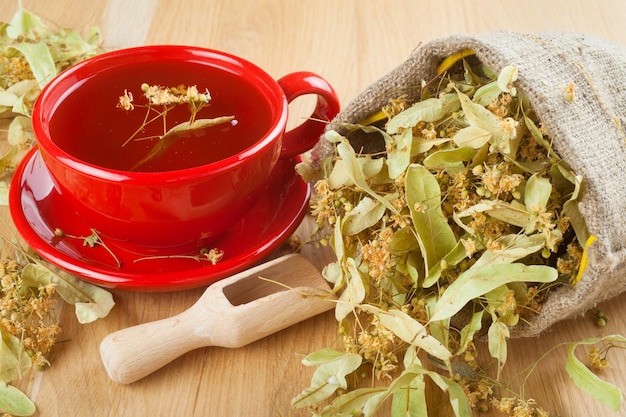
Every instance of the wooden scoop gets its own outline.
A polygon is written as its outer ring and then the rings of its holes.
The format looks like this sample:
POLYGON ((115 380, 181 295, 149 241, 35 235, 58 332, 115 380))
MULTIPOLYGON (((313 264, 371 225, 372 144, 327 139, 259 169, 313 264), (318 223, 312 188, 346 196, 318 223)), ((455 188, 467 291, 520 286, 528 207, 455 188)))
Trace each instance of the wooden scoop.
POLYGON ((105 337, 100 346, 100 352, 105 367, 112 381, 124 384, 129 384, 144 377, 178 357, 194 349, 207 346, 217 346, 233 348, 241 347, 334 307, 335 303, 328 298, 329 288, 319 271, 304 256, 293 254, 281 257, 212 284, 191 308, 175 316, 127 328, 113 333, 105 337))

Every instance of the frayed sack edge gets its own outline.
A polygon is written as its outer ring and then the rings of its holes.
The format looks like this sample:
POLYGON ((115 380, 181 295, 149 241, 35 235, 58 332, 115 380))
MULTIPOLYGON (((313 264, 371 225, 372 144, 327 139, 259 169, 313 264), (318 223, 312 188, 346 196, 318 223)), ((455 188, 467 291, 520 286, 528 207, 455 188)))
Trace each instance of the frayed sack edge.
MULTIPOLYGON (((511 329, 511 337, 525 337, 538 335, 559 321, 581 315, 599 303, 626 291, 626 177, 626 70, 626 48, 588 35, 562 32, 531 34, 508 32, 494 32, 480 35, 457 35, 434 40, 415 49, 403 63, 371 85, 345 106, 333 121, 358 123, 387 104, 388 100, 404 94, 414 99, 419 92, 422 81, 432 79, 443 59, 470 48, 482 63, 496 73, 509 64, 517 66, 519 76, 516 86, 528 99, 550 137, 554 139, 554 148, 576 173, 583 177, 584 187, 579 209, 590 233, 598 239, 587 248, 588 265, 576 286, 565 285, 553 291, 549 296, 540 313, 527 323, 520 323, 511 329), (564 90, 574 86, 574 99, 568 98, 564 90)), ((313 162, 333 153, 333 145, 322 138, 311 154, 313 162)))

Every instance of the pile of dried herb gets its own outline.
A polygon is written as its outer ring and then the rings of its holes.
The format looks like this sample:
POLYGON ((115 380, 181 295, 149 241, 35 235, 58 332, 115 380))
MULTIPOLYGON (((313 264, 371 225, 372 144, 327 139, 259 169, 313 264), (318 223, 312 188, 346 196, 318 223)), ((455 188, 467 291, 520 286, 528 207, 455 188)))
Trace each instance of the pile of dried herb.
MULTIPOLYGON (((362 124, 336 123, 324 138, 334 144, 334 153, 322 161, 318 172, 303 163, 298 167, 304 179, 315 182, 315 193, 311 205, 321 246, 330 244, 338 260, 326 266, 324 275, 340 296, 335 312, 343 350, 327 349, 308 355, 302 363, 317 367, 310 387, 293 399, 293 407, 311 407, 315 416, 371 415, 390 397, 393 416, 426 415, 425 378, 448 393, 455 416, 472 416, 472 409, 524 410, 527 416, 548 416, 546 411, 522 397, 513 398, 498 392, 501 371, 507 360, 507 339, 515 326, 537 313, 553 287, 576 284, 583 257, 581 217, 575 205, 583 181, 555 152, 528 100, 516 89, 517 67, 509 66, 496 75, 476 60, 463 59, 421 86, 421 100, 412 103, 399 96, 362 124), (390 383, 386 385, 356 388, 348 382, 364 372, 390 383), (479 345, 484 346, 496 363, 494 375, 488 375, 477 361, 479 345)), ((568 361, 568 372, 591 373, 572 354, 568 361)), ((581 383, 592 392, 594 383, 581 383)))
MULTIPOLYGON (((29 398, 10 383, 22 378, 31 368, 41 369, 49 365, 48 357, 60 331, 58 320, 60 300, 75 306, 77 318, 83 324, 107 315, 114 304, 111 294, 103 289, 84 282, 51 266, 14 244, 4 244, 12 240, 5 236, 1 245, 7 249, 1 253, 0 275, 0 410, 3 416, 14 415, 19 416, 30 415, 35 412, 35 406, 29 398)), ((48 28, 39 17, 20 7, 10 23, 0 22, 0 136, 4 153, 0 157, 0 179, 7 180, 0 183, 0 202, 7 204, 8 183, 16 166, 35 142, 30 119, 33 105, 43 86, 62 70, 96 53, 100 41, 99 32, 94 27, 85 40, 78 32, 69 29, 55 30, 48 28)))
MULTIPOLYGON (((33 105, 43 86, 61 71, 72 65, 96 54, 101 43, 99 30, 93 27, 84 39, 77 31, 70 29, 51 29, 37 16, 20 7, 10 22, 0 22, 0 127, 7 134, 0 134, 2 138, 6 137, 7 144, 3 143, 3 153, 0 157, 0 179, 10 177, 14 169, 25 154, 35 143, 30 120, 33 105)), ((7 181, 2 183, 2 200, 6 201, 7 181)))

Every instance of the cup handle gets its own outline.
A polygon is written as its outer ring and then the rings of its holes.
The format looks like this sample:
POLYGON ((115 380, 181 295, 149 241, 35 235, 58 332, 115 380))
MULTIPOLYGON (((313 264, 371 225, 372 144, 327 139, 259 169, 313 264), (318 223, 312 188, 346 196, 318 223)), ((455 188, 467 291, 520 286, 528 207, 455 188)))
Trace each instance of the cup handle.
POLYGON ((295 72, 284 76, 277 81, 283 90, 288 102, 292 102, 297 97, 308 94, 317 94, 317 100, 316 105, 310 117, 298 126, 286 132, 283 136, 283 140, 280 158, 291 158, 309 150, 315 145, 325 130, 326 124, 319 121, 331 121, 340 110, 340 104, 337 94, 328 82, 316 74, 309 72, 295 72))

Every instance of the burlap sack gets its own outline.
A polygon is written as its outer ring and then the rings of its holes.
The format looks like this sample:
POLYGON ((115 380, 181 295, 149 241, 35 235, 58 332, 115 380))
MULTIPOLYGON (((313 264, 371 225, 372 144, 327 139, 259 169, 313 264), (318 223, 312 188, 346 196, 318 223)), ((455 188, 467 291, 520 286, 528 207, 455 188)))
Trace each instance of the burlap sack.
MULTIPOLYGON (((538 316, 529 324, 521 324, 512 329, 512 336, 529 336, 538 334, 560 320, 584 313, 601 301, 617 295, 626 289, 626 48, 584 34, 558 33, 526 34, 506 32, 495 32, 481 35, 457 35, 432 41, 417 48, 403 63, 371 85, 350 102, 337 117, 335 121, 357 123, 367 116, 381 109, 389 100, 405 93, 411 97, 420 91, 414 87, 432 78, 443 59, 464 49, 472 49, 481 62, 497 73, 506 65, 518 66, 519 76, 516 87, 527 96, 551 138, 557 151, 576 173, 584 176, 585 188, 579 207, 589 231, 599 239, 588 249, 589 264, 580 282, 575 286, 566 285, 552 293, 538 316), (564 86, 575 85, 575 100, 567 101, 564 86)), ((313 156, 327 154, 331 146, 323 138, 313 152, 313 156)))

